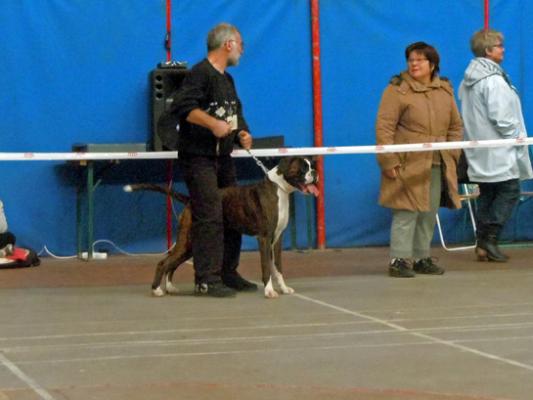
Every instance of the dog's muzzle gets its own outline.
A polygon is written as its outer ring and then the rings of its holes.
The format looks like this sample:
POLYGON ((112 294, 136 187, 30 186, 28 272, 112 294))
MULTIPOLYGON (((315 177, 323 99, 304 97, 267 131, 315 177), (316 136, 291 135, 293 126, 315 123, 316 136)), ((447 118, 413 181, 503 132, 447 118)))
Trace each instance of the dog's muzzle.
POLYGON ((318 182, 318 175, 315 169, 310 168, 308 172, 306 173, 305 178, 305 182, 300 185, 299 184, 299 189, 302 193, 314 195, 316 197, 318 197, 320 193, 316 185, 318 182))

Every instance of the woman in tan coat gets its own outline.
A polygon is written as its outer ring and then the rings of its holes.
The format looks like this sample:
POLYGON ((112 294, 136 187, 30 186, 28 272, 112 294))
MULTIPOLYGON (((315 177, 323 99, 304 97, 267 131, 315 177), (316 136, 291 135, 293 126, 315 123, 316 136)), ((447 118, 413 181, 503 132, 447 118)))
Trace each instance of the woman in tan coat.
MULTIPOLYGON (((435 227, 436 215, 439 205, 451 208, 460 208, 460 201, 457 190, 456 166, 461 150, 442 150, 438 151, 387 153, 376 156, 382 172, 379 204, 392 210, 393 217, 391 230, 389 275, 397 277, 414 277, 416 273, 443 275, 444 269, 434 263, 430 255, 430 247, 435 227)), ((407 70, 392 79, 383 94, 378 113, 376 125, 377 144, 381 145, 454 141, 462 141, 462 124, 450 83, 438 75, 440 58, 435 48, 423 42, 416 42, 406 47, 407 70)))

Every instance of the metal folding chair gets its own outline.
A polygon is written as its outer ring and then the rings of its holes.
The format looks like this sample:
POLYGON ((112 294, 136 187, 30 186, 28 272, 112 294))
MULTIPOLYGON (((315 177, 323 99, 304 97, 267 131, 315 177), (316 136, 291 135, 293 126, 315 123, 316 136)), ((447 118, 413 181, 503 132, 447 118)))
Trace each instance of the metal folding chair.
MULTIPOLYGON (((475 237, 476 231, 476 226, 474 212, 472 204, 479 195, 479 189, 477 185, 467 184, 461 184, 463 194, 460 195, 461 202, 466 202, 469 214, 474 235, 475 237)), ((472 249, 476 247, 476 241, 472 245, 452 247, 447 246, 444 237, 443 233, 440 218, 437 212, 436 220, 440 241, 443 248, 448 251, 459 251, 472 249)))

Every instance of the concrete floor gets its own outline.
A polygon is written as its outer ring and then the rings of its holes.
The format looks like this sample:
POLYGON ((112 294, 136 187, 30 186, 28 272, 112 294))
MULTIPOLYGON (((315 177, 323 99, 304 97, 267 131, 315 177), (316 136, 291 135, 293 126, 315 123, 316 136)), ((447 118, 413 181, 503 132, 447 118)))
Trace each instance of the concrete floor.
MULTIPOLYGON (((104 261, 53 260, 46 257, 40 267, 20 270, 0 270, 0 400, 127 399, 136 400, 197 399, 376 399, 411 400, 504 399, 533 399, 533 249, 507 249, 512 258, 508 264, 476 263, 471 252, 447 253, 435 247, 435 254, 448 271, 442 276, 418 276, 413 279, 390 278, 386 274, 387 248, 366 248, 284 253, 287 282, 297 293, 274 300, 263 299, 262 292, 241 294, 231 300, 193 297, 191 266, 176 274, 181 295, 153 299, 148 288, 158 256, 127 257, 115 255, 104 261)), ((241 267, 242 275, 259 280, 258 253, 243 253, 241 267)))

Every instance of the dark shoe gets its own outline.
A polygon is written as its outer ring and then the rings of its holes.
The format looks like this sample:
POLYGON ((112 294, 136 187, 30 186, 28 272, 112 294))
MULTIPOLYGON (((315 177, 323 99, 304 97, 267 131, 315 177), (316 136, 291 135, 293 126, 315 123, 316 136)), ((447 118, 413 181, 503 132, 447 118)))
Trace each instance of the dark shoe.
POLYGON ((507 262, 509 257, 501 252, 498 246, 496 237, 492 235, 488 235, 486 239, 480 237, 477 242, 476 253, 479 261, 484 261, 507 262))
POLYGON ((424 274, 441 275, 445 272, 444 268, 439 266, 434 263, 432 257, 421 259, 415 262, 413 268, 414 271, 419 274, 424 274))
POLYGON ((195 285, 195 289, 194 291, 195 295, 200 296, 223 297, 233 297, 236 295, 236 291, 233 289, 228 287, 221 282, 215 282, 211 283, 200 283, 195 285))
POLYGON ((396 258, 391 261, 389 268, 389 275, 392 277, 397 277, 410 278, 415 277, 415 273, 410 267, 410 261, 400 258, 396 258))
POLYGON ((244 279, 236 272, 232 272, 231 274, 223 275, 222 277, 222 281, 227 287, 235 289, 237 291, 246 292, 250 292, 257 291, 258 288, 257 285, 244 279))

